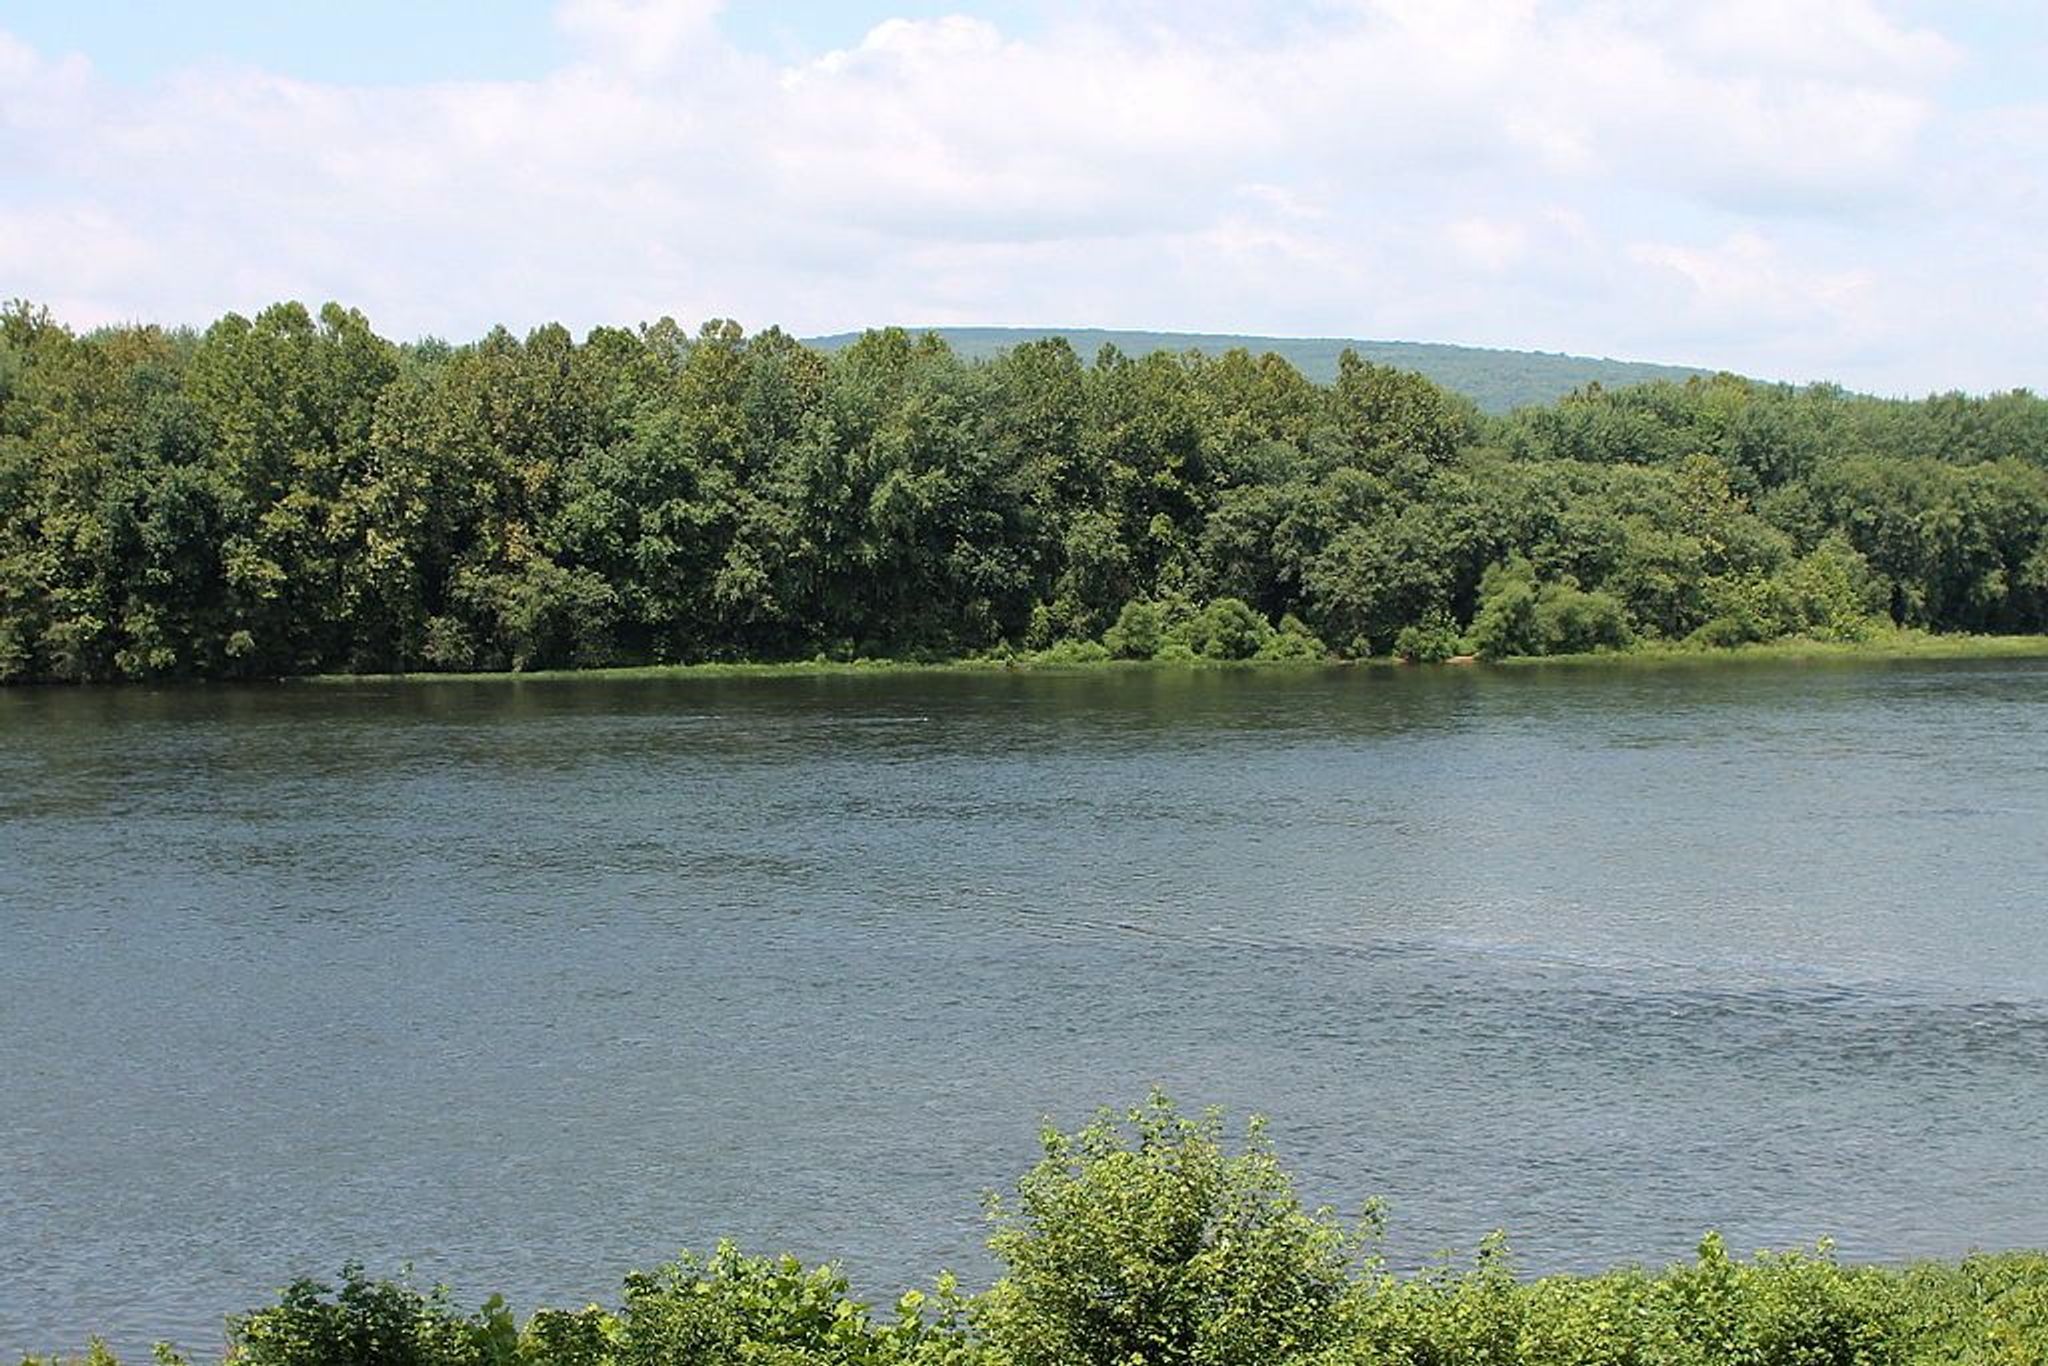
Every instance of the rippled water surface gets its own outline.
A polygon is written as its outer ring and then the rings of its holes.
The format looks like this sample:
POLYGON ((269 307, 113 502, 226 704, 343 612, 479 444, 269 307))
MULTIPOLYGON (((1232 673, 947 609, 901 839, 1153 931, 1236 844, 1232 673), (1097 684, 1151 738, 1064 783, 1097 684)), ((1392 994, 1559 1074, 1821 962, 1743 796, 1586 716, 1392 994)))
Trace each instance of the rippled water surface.
POLYGON ((984 1279, 979 1197, 1028 1165, 1041 1115, 1068 1124, 1161 1082, 1183 1101, 1262 1111, 1308 1195, 1343 1206, 1386 1196, 1397 1263, 1505 1228, 1531 1270, 1677 1257, 1710 1225, 1744 1248, 1835 1236, 1848 1257, 1894 1259, 2048 1240, 2048 667, 2019 664, 962 675, 0 692, 0 1352, 169 1336, 203 1350, 220 1342, 220 1315, 351 1257, 527 1305, 609 1297, 622 1270, 719 1237, 843 1261, 863 1291, 889 1294, 949 1264, 984 1279))

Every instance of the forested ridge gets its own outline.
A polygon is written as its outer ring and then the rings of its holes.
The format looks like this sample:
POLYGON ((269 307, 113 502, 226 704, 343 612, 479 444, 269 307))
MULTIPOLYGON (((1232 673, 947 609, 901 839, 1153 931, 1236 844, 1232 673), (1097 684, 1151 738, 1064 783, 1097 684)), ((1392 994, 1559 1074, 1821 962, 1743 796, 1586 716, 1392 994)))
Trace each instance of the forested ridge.
MULTIPOLYGON (((1562 354, 1435 343, 1100 329, 941 326, 930 328, 966 360, 989 359, 1020 344, 1061 335, 1086 357, 1108 343, 1129 354, 1197 349, 1214 356, 1233 349, 1279 354, 1312 381, 1326 384, 1336 379, 1341 354, 1349 349, 1368 362, 1416 372, 1474 402, 1485 413, 1502 414, 1521 406, 1550 403, 1593 382, 1612 387, 1662 380, 1677 382, 1712 373, 1693 367, 1562 354)), ((806 344, 828 351, 839 350, 865 334, 856 332, 803 338, 806 344)))
POLYGON ((1313 384, 1277 355, 1078 354, 1055 338, 969 363, 935 337, 879 330, 828 356, 775 329, 749 336, 731 322, 596 329, 580 342, 558 325, 458 346, 380 339, 359 312, 284 304, 195 332, 134 325, 79 334, 30 305, 0 314, 0 680, 274 677, 318 672, 513 669, 635 663, 1047 653, 1053 658, 1578 652, 1656 640, 1725 645, 1790 636, 1850 640, 1890 627, 2021 634, 2048 631, 2048 403, 2025 392, 1907 402, 1719 377, 1600 390, 1495 417, 1416 375, 1344 356, 1333 384, 1313 384))

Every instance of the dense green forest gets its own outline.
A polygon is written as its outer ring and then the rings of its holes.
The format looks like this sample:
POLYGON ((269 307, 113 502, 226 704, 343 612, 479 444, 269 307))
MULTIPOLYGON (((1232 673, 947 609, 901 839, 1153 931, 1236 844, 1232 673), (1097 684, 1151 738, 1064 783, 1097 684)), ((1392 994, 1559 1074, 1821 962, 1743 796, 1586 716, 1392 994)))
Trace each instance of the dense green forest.
MULTIPOLYGON (((1485 414, 1504 414, 1515 408, 1553 402, 1592 383, 1611 388, 1657 381, 1679 382, 1712 373, 1693 367, 1550 353, 1431 343, 1083 328, 1078 329, 942 326, 931 329, 965 360, 990 360, 1022 344, 1061 336, 1084 355, 1092 355, 1107 344, 1129 354, 1199 350, 1213 357, 1235 349, 1281 356, 1312 381, 1327 385, 1338 376, 1340 358, 1347 349, 1372 364, 1412 371, 1471 400, 1485 414)), ((830 352, 857 342, 863 333, 843 333, 804 338, 807 344, 830 352)))
POLYGON ((0 680, 86 680, 560 667, 696 661, 954 657, 1039 650, 1054 658, 1565 654, 1659 640, 1726 645, 1792 636, 1853 640, 1889 626, 1999 634, 2048 631, 2048 403, 2025 392, 1904 402, 1718 377, 1582 393, 1496 418, 1415 374, 1345 356, 1324 386, 1276 356, 1101 352, 1086 360, 1055 338, 966 362, 937 337, 879 330, 832 354, 727 322, 597 329, 579 343, 559 325, 459 346, 382 340, 358 312, 284 304, 195 333, 135 325, 80 334, 20 303, 0 315, 0 680))
MULTIPOLYGON (((856 1299, 837 1269, 746 1255, 729 1245, 626 1277, 618 1305, 532 1311, 522 1322, 500 1296, 466 1314, 449 1297, 345 1269, 338 1287, 299 1280, 272 1305, 229 1319, 229 1360, 239 1366, 1105 1366, 2038 1366, 2048 1355, 2048 1256, 2012 1252, 1898 1269, 1840 1266, 1827 1248, 1738 1259, 1709 1234, 1694 1259, 1654 1273, 1628 1267, 1593 1276, 1518 1277, 1498 1235, 1463 1266, 1446 1261, 1410 1277, 1390 1274, 1376 1252, 1380 1217, 1370 1206, 1356 1222, 1302 1204, 1257 1120, 1233 1149, 1216 1114, 1188 1118, 1157 1093, 1121 1117, 1105 1112, 1077 1133, 1045 1129, 1042 1156, 1008 1199, 991 1201, 991 1248, 1002 1274, 984 1293, 966 1294, 951 1275, 878 1315, 856 1299)), ((160 1346, 160 1366, 182 1366, 183 1357, 160 1346)), ((91 1366, 113 1366, 110 1354, 96 1349, 91 1366)))

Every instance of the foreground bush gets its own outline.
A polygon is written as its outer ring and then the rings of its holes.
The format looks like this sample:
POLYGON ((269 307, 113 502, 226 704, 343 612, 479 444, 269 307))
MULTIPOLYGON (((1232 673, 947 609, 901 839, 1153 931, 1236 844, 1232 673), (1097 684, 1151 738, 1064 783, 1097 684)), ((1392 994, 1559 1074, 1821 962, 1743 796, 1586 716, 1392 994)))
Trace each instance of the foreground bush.
MULTIPOLYGON (((273 1305, 229 1319, 230 1359, 239 1366, 2048 1366, 2048 1253, 2007 1253, 1899 1269, 1839 1266, 1829 1248, 1737 1259, 1710 1233, 1693 1260, 1654 1273, 1630 1267, 1594 1276, 1517 1277, 1503 1238, 1488 1239, 1468 1266, 1440 1264, 1403 1278, 1364 1254, 1375 1223, 1350 1227, 1300 1204, 1256 1121, 1233 1153, 1215 1113, 1191 1120, 1159 1094, 1121 1117, 1106 1112, 1075 1134, 1046 1130, 1043 1155, 1009 1201, 992 1201, 993 1249, 1004 1273, 984 1295, 964 1296, 943 1276, 930 1297, 913 1290, 882 1318, 854 1298, 838 1269, 745 1255, 730 1245, 627 1276, 619 1306, 536 1310, 521 1327, 499 1297, 466 1314, 441 1289, 425 1292, 345 1267, 340 1287, 297 1281, 273 1305)), ((118 1366, 101 1344, 92 1343, 87 1366, 118 1366)), ((162 1366, 181 1366, 168 1348, 157 1348, 162 1366)))
POLYGON ((1333 1340, 1340 1327, 1337 1308, 1347 1288, 1355 1237, 1324 1212, 1303 1209, 1255 1121, 1239 1153, 1226 1152, 1216 1114, 1189 1120, 1158 1094, 1119 1121, 1107 1113, 1071 1137, 1049 1128, 1043 1135, 1044 1157, 1021 1181, 1015 1205, 993 1204, 997 1230, 989 1244, 1007 1272, 981 1301, 978 1323, 999 1360, 1021 1366, 1121 1366, 1134 1362, 1198 1366, 1293 1360, 1333 1340))

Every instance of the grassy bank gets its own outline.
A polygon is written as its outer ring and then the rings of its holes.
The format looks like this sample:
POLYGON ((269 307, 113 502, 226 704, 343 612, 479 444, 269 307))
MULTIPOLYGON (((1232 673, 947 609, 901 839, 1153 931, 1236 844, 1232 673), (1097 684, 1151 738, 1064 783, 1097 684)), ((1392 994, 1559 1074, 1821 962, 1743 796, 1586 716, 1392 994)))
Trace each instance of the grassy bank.
POLYGON ((1671 663, 1715 664, 1725 662, 1845 662, 1889 660, 1955 661, 2048 658, 2048 636, 1940 634, 1903 630, 1881 632, 1861 641, 1825 641, 1791 638, 1726 647, 1714 647, 1661 642, 1637 644, 1622 650, 1545 656, 1517 657, 1498 662, 1515 667, 1627 662, 1652 664, 1671 663))
POLYGON ((1738 1258, 1710 1233, 1691 1259, 1654 1272, 1629 1267, 1591 1276, 1518 1277, 1504 1241, 1487 1240, 1473 1257, 1406 1276, 1389 1274, 1375 1254, 1380 1223, 1372 1206, 1354 1223, 1300 1204, 1257 1120, 1233 1146, 1216 1114, 1187 1118, 1156 1092, 1144 1105, 1068 1134, 1046 1130, 1041 1161, 1020 1179, 1013 1198, 992 1202, 990 1246, 1003 1273, 984 1293, 967 1294, 947 1275, 879 1312, 855 1298, 837 1269, 745 1255, 730 1246, 626 1276, 615 1304, 516 1313, 497 1296, 466 1312, 443 1290, 424 1292, 346 1267, 337 1286, 296 1281, 272 1304, 228 1319, 228 1359, 242 1366, 1069 1366, 2007 1366, 2048 1362, 2048 1254, 2008 1253, 1897 1268, 1839 1265, 1827 1247, 1738 1258))
MULTIPOLYGON (((1128 660, 1086 657, 1066 648, 1047 651, 934 660, 891 659, 840 661, 820 659, 777 662, 723 662, 526 671, 522 672, 323 674, 286 681, 312 686, 406 683, 606 680, 848 677, 927 673, 1058 672, 1164 669, 1251 669, 1284 671, 1338 667, 1442 667, 1430 665, 1407 666, 1387 656, 1358 660, 1329 658, 1128 660)), ((1511 667, 1638 664, 1712 664, 1758 662, 1846 662, 1886 660, 1964 661, 2048 657, 2048 637, 1939 634, 1900 630, 1853 642, 1786 639, 1723 648, 1659 642, 1587 653, 1518 657, 1488 662, 1488 666, 1511 667)))

